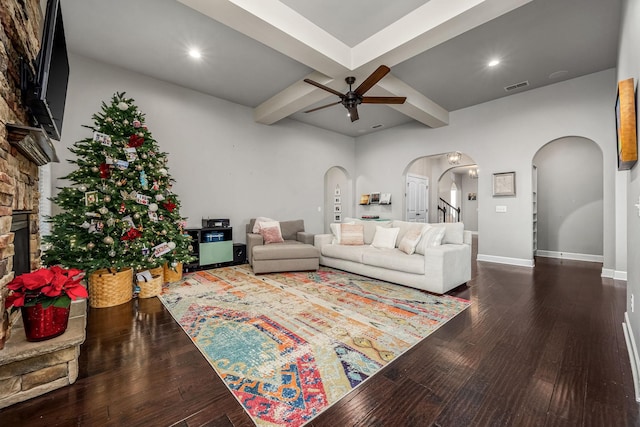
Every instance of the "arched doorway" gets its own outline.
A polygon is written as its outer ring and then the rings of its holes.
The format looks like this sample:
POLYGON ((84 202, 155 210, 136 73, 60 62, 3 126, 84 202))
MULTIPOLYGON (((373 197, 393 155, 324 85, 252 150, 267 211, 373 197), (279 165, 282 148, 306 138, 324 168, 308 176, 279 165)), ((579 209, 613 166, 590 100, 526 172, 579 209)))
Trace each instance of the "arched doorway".
POLYGON ((583 137, 564 137, 550 142, 539 149, 533 158, 534 182, 533 208, 534 216, 534 255, 547 257, 599 262, 603 262, 603 238, 604 211, 603 198, 603 155, 599 146, 591 140, 583 137))
MULTIPOLYGON (((464 222, 466 230, 477 232, 478 215, 477 204, 477 176, 478 168, 474 160, 462 152, 454 165, 451 161, 451 157, 447 153, 435 155, 422 157, 412 161, 405 170, 406 189, 410 185, 409 180, 420 176, 428 183, 427 194, 427 222, 432 223, 450 221, 455 217, 455 221, 464 222), (449 215, 451 211, 450 205, 461 213, 454 216, 449 215), (452 185, 456 186, 455 200, 451 199, 451 192, 452 185)), ((411 199, 411 192, 405 191, 405 219, 409 220, 411 207, 415 205, 411 199)))

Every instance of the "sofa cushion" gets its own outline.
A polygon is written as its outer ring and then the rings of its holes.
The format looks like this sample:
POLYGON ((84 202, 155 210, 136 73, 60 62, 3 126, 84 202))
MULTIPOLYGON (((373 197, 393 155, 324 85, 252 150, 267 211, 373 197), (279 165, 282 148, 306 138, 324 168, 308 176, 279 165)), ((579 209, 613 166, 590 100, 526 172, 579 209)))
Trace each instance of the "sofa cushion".
POLYGON ((339 245, 333 244, 330 244, 322 246, 321 251, 322 255, 328 257, 341 259, 355 262, 362 263, 362 255, 366 249, 368 249, 371 247, 362 245, 358 246, 339 245))
POLYGON ((280 225, 277 221, 270 222, 260 222, 259 233, 263 238, 265 244, 282 243, 284 242, 284 240, 281 232, 280 225))
POLYGON ((425 274, 425 260, 424 256, 416 255, 409 255, 397 249, 387 249, 369 248, 369 250, 365 251, 362 258, 364 264, 397 271, 418 274, 425 274))
POLYGON ((341 224, 341 230, 340 245, 364 245, 364 228, 362 224, 341 224))
POLYGON ((428 225, 424 224, 414 224, 413 226, 408 228, 408 229, 400 241, 398 245, 398 249, 409 255, 413 254, 422 236, 428 225))
POLYGON ((319 258, 319 250, 311 245, 288 241, 283 243, 277 243, 261 246, 255 246, 253 249, 252 258, 254 261, 267 260, 298 259, 315 258, 319 258))
POLYGON ((443 236, 444 238, 445 229, 444 227, 436 226, 428 226, 423 233, 421 238, 416 248, 416 254, 424 255, 427 248, 439 246, 442 244, 443 236))
MULTIPOLYGON (((437 224, 437 226, 444 227, 445 231, 443 239, 442 244, 464 244, 464 225, 461 221, 456 223, 445 223, 437 224)), ((436 226, 435 224, 432 226, 436 226)))
POLYGON ((297 240, 297 232, 305 232, 304 224, 304 220, 300 219, 298 220, 280 221, 280 227, 283 239, 286 240, 297 240))
POLYGON ((391 249, 395 248, 396 244, 396 239, 398 235, 400 228, 389 228, 378 226, 376 226, 376 231, 371 245, 377 248, 384 248, 391 249))

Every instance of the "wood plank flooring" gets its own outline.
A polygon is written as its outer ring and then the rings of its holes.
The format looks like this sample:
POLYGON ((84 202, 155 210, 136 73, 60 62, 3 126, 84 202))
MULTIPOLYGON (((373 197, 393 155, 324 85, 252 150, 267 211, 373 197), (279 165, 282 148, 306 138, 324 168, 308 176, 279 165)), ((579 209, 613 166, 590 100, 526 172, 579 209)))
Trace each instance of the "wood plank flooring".
MULTIPOLYGON (((313 427, 338 426, 640 426, 640 406, 635 402, 632 378, 622 327, 626 296, 626 283, 600 278, 601 264, 538 258, 535 269, 474 262, 472 281, 450 293, 471 300, 472 306, 308 424, 313 427)), ((87 339, 81 350, 79 377, 76 384, 0 410, 0 426, 252 426, 251 420, 192 343, 156 298, 105 309, 89 309, 87 339)))

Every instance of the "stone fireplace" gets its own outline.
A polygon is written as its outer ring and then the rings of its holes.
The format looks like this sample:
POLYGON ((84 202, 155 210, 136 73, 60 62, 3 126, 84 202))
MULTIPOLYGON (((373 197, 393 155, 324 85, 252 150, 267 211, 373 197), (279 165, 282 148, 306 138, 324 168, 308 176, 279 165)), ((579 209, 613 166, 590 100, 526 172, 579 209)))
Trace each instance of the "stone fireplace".
POLYGON ((7 339, 7 313, 4 307, 8 291, 6 285, 18 274, 40 268, 39 198, 39 168, 33 161, 23 155, 12 143, 25 135, 16 135, 13 125, 30 126, 28 114, 21 101, 20 82, 20 57, 33 62, 39 49, 42 14, 39 0, 3 0, 0 10, 0 274, 0 408, 28 399, 74 382, 77 378, 80 347, 85 337, 85 326, 86 302, 73 304, 67 332, 57 338, 37 343, 27 342, 18 316, 13 316, 13 326, 7 339))

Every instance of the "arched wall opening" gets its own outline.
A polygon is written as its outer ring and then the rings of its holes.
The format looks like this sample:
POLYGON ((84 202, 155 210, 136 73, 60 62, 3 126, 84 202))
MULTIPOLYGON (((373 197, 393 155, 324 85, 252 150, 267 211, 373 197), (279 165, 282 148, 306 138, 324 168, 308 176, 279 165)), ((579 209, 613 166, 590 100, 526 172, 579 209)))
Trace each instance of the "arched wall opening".
POLYGON ((334 166, 327 170, 324 177, 324 233, 330 232, 330 224, 334 222, 341 222, 343 218, 352 216, 353 208, 354 204, 353 199, 352 180, 344 167, 334 166))
POLYGON ((599 262, 603 262, 604 219, 603 186, 603 154, 601 148, 593 141, 584 137, 568 136, 551 141, 539 149, 533 157, 534 177, 533 213, 534 223, 534 255, 539 256, 599 262))
MULTIPOLYGON (((469 156, 463 153, 458 163, 454 165, 450 164, 447 158, 447 153, 435 155, 426 156, 415 159, 405 168, 403 178, 404 183, 411 176, 425 177, 429 183, 427 206, 428 211, 427 216, 428 222, 432 223, 449 221, 453 220, 453 216, 445 214, 438 207, 441 198, 451 205, 460 208, 460 215, 459 220, 463 222, 466 230, 477 232, 478 228, 478 202, 477 198, 478 188, 478 182, 477 177, 478 167, 475 161, 469 156), (450 200, 452 183, 457 187, 456 201, 450 200)), ((404 219, 407 219, 407 214, 409 207, 407 192, 405 192, 404 209, 404 219)))

